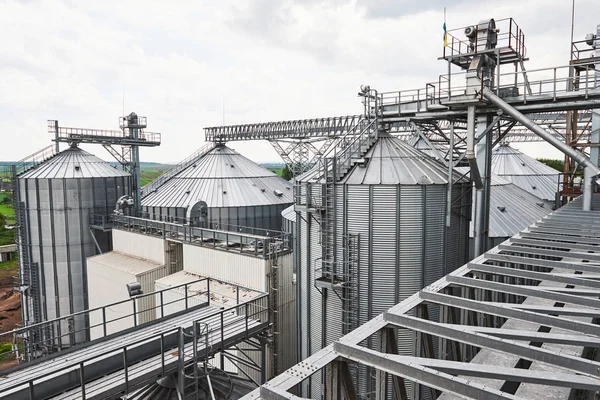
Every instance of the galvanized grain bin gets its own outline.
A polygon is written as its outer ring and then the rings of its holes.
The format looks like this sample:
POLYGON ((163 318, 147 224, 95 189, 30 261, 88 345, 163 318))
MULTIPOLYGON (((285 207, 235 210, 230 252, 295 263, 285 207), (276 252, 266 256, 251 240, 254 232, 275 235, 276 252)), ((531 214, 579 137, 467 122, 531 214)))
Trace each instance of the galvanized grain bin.
POLYGON ((508 143, 502 143, 494 148, 492 154, 492 172, 541 199, 554 202, 558 188, 559 178, 559 171, 552 168, 524 154, 518 150, 510 147, 508 143))
MULTIPOLYGON (((23 302, 26 325, 82 311, 88 308, 86 268, 86 257, 95 255, 98 251, 89 224, 89 214, 110 215, 114 209, 118 198, 131 192, 131 176, 76 146, 73 146, 18 176, 19 200, 24 205, 27 242, 31 261, 29 265, 21 265, 23 278, 29 284, 23 302)), ((87 333, 83 330, 76 334, 63 336, 60 345, 64 346, 86 340, 87 333)), ((94 237, 102 251, 109 251, 110 233, 97 231, 94 237)), ((84 327, 82 319, 75 318, 70 328, 66 323, 61 328, 61 335, 84 327)))
POLYGON ((281 230, 281 212, 293 203, 293 193, 291 184, 274 173, 260 166, 224 145, 218 145, 193 163, 169 179, 142 199, 143 210, 150 218, 174 222, 187 220, 190 209, 201 202, 205 203, 207 207, 206 226, 216 229, 228 229, 228 225, 251 227, 274 230, 281 230))
MULTIPOLYGON (((451 227, 446 226, 448 183, 448 172, 446 167, 401 140, 381 133, 379 138, 363 157, 334 185, 335 211, 333 221, 323 223, 323 211, 306 206, 305 199, 316 199, 315 204, 326 202, 322 198, 323 179, 315 178, 323 175, 314 169, 299 178, 297 211, 301 213, 296 222, 299 258, 297 275, 298 299, 300 303, 299 334, 301 358, 305 358, 423 288, 466 262, 468 255, 469 222, 471 211, 470 182, 456 174, 453 178, 451 193, 452 202, 451 227), (347 289, 340 292, 336 289, 320 286, 321 263, 327 251, 323 247, 322 224, 335 224, 334 253, 338 264, 344 264, 347 272, 347 289)), ((414 333, 399 331, 399 354, 412 355, 414 348, 414 333)), ((359 371, 358 389, 365 396, 373 390, 367 371, 359 371)), ((318 396, 320 392, 320 377, 313 377, 308 397, 318 396)))

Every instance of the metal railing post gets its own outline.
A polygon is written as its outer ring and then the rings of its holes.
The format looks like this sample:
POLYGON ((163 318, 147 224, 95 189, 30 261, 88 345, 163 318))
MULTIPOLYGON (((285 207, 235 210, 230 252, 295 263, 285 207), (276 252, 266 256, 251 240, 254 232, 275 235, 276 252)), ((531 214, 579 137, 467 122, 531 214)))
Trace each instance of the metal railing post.
POLYGON ((137 326, 137 308, 135 299, 132 299, 133 305, 133 310, 134 326, 137 326))
POLYGON ((185 287, 185 309, 188 309, 188 284, 186 284, 185 287))
POLYGON ((124 368, 125 388, 125 394, 128 394, 129 390, 128 373, 128 368, 127 353, 127 349, 125 346, 123 349, 123 362, 124 368))
POLYGON ((82 361, 80 364, 79 373, 80 373, 81 391, 81 395, 83 400, 85 400, 86 396, 85 391, 84 364, 82 361))
POLYGON ((164 333, 161 333, 160 337, 161 365, 161 376, 164 377, 165 375, 165 359, 164 355, 165 351, 164 344, 164 333))
POLYGON ((161 289, 160 294, 160 303, 161 317, 162 319, 165 315, 164 314, 164 303, 163 292, 161 289))
POLYGON ((210 306, 210 279, 207 279, 207 305, 210 306))
POLYGON ((105 307, 102 308, 103 324, 103 336, 107 336, 107 326, 106 315, 106 311, 105 307))

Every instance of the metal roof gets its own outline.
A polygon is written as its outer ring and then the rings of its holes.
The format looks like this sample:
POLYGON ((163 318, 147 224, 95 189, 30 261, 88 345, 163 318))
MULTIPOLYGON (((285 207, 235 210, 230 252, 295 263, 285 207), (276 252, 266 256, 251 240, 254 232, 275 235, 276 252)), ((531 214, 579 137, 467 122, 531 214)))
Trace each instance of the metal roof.
POLYGON ((184 169, 168 180, 154 191, 145 195, 142 201, 142 205, 148 207, 168 207, 185 208, 199 201, 205 201, 209 207, 237 207, 282 204, 289 204, 293 202, 293 192, 291 184, 276 174, 260 166, 231 149, 223 145, 219 145, 204 155, 195 163, 184 169))
POLYGON ((294 209, 294 205, 291 206, 283 210, 281 214, 284 219, 292 222, 296 222, 296 213, 294 209))
MULTIPOLYGON (((350 185, 360 184, 371 185, 421 185, 444 184, 448 183, 448 169, 441 163, 427 156, 404 141, 387 134, 380 134, 380 136, 364 157, 367 161, 365 166, 355 165, 344 177, 341 182, 350 185)), ((455 173, 454 182, 465 182, 468 180, 455 173)))
POLYGON ((94 256, 87 259, 104 266, 109 274, 108 269, 113 269, 125 272, 137 276, 159 268, 164 267, 164 265, 153 261, 132 256, 115 251, 109 252, 94 256))
POLYGON ((19 178, 30 179, 75 178, 88 178, 111 177, 129 176, 129 174, 114 167, 108 163, 93 155, 75 146, 72 146, 67 149, 55 155, 51 158, 39 164, 33 168, 20 175, 19 178))
MULTIPOLYGON (((513 235, 552 212, 552 203, 543 200, 531 194, 496 174, 492 174, 490 198, 490 210, 489 233, 489 237, 503 237, 507 238, 513 235)), ((457 167, 456 170, 462 173, 468 172, 469 167, 457 167)), ((473 238, 473 221, 471 221, 470 234, 473 238)))
POLYGON ((600 327, 594 321, 600 313, 600 251, 600 195, 593 194, 593 211, 582 211, 580 198, 554 212, 510 239, 413 295, 255 390, 245 398, 291 399, 289 390, 329 366, 338 380, 333 382, 347 393, 355 394, 347 363, 354 362, 376 369, 376 388, 390 377, 397 394, 406 391, 405 379, 415 383, 425 392, 444 399, 466 398, 483 399, 571 399, 577 390, 583 399, 600 389, 599 365, 594 352, 600 345, 600 327), (398 355, 396 337, 391 328, 401 328, 413 331, 421 344, 414 355, 398 355), (374 337, 380 338, 382 350, 372 350, 361 344, 374 337), (431 309, 444 310, 439 319, 427 317, 431 309), (438 344, 438 351, 434 353, 434 344, 438 344))
POLYGON ((492 172, 511 181, 511 182, 539 198, 551 201, 555 201, 555 195, 558 189, 558 171, 524 154, 518 150, 511 147, 507 143, 503 143, 493 149, 492 156, 492 172))

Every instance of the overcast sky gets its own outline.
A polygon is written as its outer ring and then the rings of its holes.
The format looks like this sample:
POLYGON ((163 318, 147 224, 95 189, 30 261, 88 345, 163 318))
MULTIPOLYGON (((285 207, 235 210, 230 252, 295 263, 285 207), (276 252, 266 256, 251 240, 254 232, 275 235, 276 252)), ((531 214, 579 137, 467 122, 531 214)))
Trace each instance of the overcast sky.
MULTIPOLYGON (((123 109, 123 91, 126 112, 134 111, 148 117, 148 130, 163 133, 161 148, 141 150, 142 161, 178 162, 204 143, 203 126, 308 118, 361 113, 361 105, 355 94, 362 83, 383 91, 417 88, 436 80, 446 69, 445 63, 436 59, 442 52, 443 6, 447 7, 447 29, 464 26, 484 19, 513 17, 525 33, 530 69, 568 64, 569 54, 571 0, 442 1, 388 0, 180 0, 166 1, 0 0, 0 129, 1 133, 0 160, 17 160, 51 143, 45 120, 57 119, 62 126, 116 129, 123 109)), ((582 38, 600 23, 600 0, 576 0, 575 38, 582 38)), ((280 160, 267 142, 233 142, 229 145, 257 162, 280 160)), ((524 147, 536 157, 545 152, 537 145, 524 147)), ((102 148, 94 147, 86 149, 108 159, 102 148)), ((556 150, 547 155, 558 156, 556 150)))

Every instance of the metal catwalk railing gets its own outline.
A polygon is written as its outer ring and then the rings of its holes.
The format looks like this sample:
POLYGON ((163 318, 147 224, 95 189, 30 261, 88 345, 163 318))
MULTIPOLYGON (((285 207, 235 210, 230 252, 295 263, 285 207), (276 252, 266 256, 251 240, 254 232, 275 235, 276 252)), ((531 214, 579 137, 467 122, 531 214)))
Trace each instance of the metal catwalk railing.
MULTIPOLYGON (((42 357, 76 347, 71 345, 71 337, 81 333, 89 337, 92 330, 96 339, 108 336, 117 328, 126 324, 136 327, 142 324, 141 320, 147 320, 148 314, 156 312, 158 317, 165 315, 165 308, 177 306, 184 310, 197 307, 197 298, 207 298, 201 305, 210 305, 211 290, 210 282, 223 282, 210 278, 204 278, 192 282, 179 285, 155 292, 138 295, 125 300, 71 314, 66 316, 30 325, 0 334, 0 343, 13 343, 11 350, 0 353, 0 359, 25 361, 42 357), (149 308, 139 308, 140 301, 149 298, 157 305, 149 308), (172 294, 183 297, 170 301, 164 301, 172 294), (120 310, 115 313, 114 309, 120 310)), ((236 299, 239 300, 240 289, 256 292, 254 290, 238 285, 231 285, 236 287, 236 299)))
POLYGON ((142 188, 142 198, 152 193, 161 186, 185 169, 194 164, 206 154, 216 147, 216 144, 211 142, 207 144, 179 163, 142 188))
MULTIPOLYGON (((169 291, 206 283, 206 290, 186 290, 186 296, 178 301, 185 303, 179 311, 142 325, 132 327, 51 355, 3 372, 6 379, 0 383, 0 397, 9 399, 18 398, 40 399, 60 394, 68 390, 74 391, 77 398, 95 397, 99 391, 109 397, 117 393, 128 393, 141 385, 177 371, 179 354, 182 349, 186 354, 190 353, 192 346, 190 335, 195 325, 206 324, 210 326, 210 346, 201 348, 196 357, 205 357, 224 350, 239 341, 265 331, 269 327, 268 294, 240 287, 255 294, 248 300, 242 301, 239 296, 229 298, 232 306, 224 306, 220 303, 215 307, 211 305, 213 296, 210 287, 210 282, 221 282, 213 279, 202 279, 195 282, 148 294, 162 301, 154 309, 161 309, 172 302, 164 302, 161 295, 169 291), (109 382, 103 384, 102 379, 113 374, 109 382), (180 344, 181 333, 188 335, 180 344), (188 301, 193 298, 196 302, 188 307, 188 301)), ((105 313, 107 309, 131 301, 134 305, 137 298, 86 311, 105 313)), ((112 321, 104 321, 97 326, 105 327, 112 321)), ((132 312, 133 317, 143 311, 132 312)), ((46 324, 53 324, 57 321, 50 321, 46 324)))
POLYGON ((229 251, 250 254, 258 257, 267 258, 272 251, 283 252, 291 251, 291 235, 287 233, 253 228, 241 229, 256 233, 248 233, 241 231, 233 231, 211 229, 157 221, 141 218, 119 215, 115 215, 112 219, 114 228, 171 239, 198 246, 216 248, 229 251))

